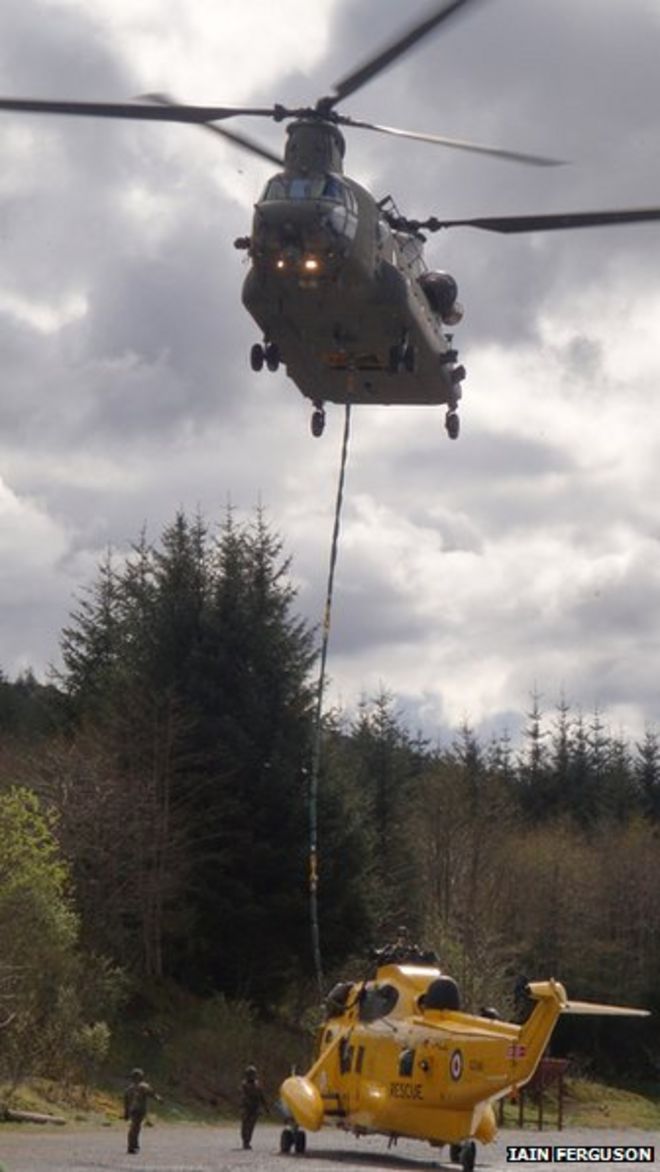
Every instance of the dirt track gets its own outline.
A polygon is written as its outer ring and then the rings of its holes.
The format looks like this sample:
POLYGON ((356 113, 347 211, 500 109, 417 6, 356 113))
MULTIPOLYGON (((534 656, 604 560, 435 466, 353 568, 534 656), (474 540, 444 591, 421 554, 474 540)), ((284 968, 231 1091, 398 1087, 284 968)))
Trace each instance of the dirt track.
MULTIPOLYGON (((237 1128, 156 1124, 143 1132, 142 1151, 137 1157, 125 1154, 125 1130, 119 1124, 100 1129, 38 1128, 31 1126, 9 1129, 0 1125, 0 1165, 4 1172, 100 1172, 109 1168, 119 1172, 195 1172, 264 1172, 275 1167, 284 1172, 330 1172, 334 1166, 345 1172, 370 1172, 375 1169, 385 1172, 425 1172, 429 1169, 459 1170, 448 1162, 447 1150, 437 1153, 421 1143, 401 1141, 395 1149, 387 1150, 387 1141, 379 1137, 355 1138, 332 1130, 308 1137, 309 1151, 305 1157, 281 1156, 278 1150, 280 1128, 268 1125, 257 1127, 253 1152, 240 1151, 237 1128)), ((653 1144, 660 1160, 660 1132, 575 1130, 534 1132, 527 1130, 502 1132, 494 1145, 479 1151, 477 1166, 487 1172, 500 1172, 517 1166, 506 1163, 506 1147, 510 1144, 618 1145, 653 1144)))

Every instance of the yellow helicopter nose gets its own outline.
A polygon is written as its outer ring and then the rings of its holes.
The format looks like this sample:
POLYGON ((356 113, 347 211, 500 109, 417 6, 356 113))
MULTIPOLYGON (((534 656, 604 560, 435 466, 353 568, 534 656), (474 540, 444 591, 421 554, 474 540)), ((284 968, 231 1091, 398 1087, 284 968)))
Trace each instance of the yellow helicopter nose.
POLYGON ((312 1131, 318 1131, 322 1125, 324 1113, 323 1103, 318 1088, 310 1079, 300 1076, 291 1076, 285 1080, 280 1089, 280 1096, 290 1113, 299 1125, 312 1131))

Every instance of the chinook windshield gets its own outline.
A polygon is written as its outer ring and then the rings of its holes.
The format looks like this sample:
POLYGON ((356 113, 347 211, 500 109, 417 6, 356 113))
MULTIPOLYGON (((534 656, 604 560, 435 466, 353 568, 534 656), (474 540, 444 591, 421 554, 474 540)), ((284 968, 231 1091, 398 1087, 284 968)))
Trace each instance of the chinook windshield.
POLYGON ((355 197, 347 184, 335 175, 308 177, 295 176, 291 177, 283 174, 273 177, 266 186, 261 202, 269 202, 283 200, 327 200, 341 204, 354 214, 357 210, 355 197))

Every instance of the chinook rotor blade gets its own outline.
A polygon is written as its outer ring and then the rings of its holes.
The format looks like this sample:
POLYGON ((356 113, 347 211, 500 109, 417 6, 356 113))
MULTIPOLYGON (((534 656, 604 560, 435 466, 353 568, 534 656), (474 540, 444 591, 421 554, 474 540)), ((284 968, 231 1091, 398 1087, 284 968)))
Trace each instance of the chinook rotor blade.
POLYGON ((611 211, 599 211, 575 213, 494 217, 453 220, 439 220, 433 217, 424 222, 416 222, 416 228, 432 231, 453 227, 474 227, 502 233, 521 233, 587 227, 660 220, 660 207, 622 209, 611 211))
POLYGON ((409 131, 359 120, 346 116, 338 116, 337 121, 342 125, 368 129, 389 135, 421 141, 466 151, 484 154, 509 161, 529 164, 539 166, 557 166, 564 165, 566 161, 542 156, 479 144, 469 141, 419 132, 409 131))
POLYGON ((0 110, 23 112, 130 119, 200 124, 210 123, 239 115, 276 116, 276 111, 272 108, 217 107, 179 104, 161 105, 136 101, 130 102, 97 102, 32 99, 0 98, 0 110))
POLYGON ((422 21, 409 28, 407 32, 400 36, 354 71, 335 84, 333 97, 320 100, 329 109, 356 91, 394 62, 460 8, 475 0, 446 0, 441 6, 436 8, 422 21))
MULTIPOLYGON (((250 152, 279 166, 284 166, 284 160, 268 148, 242 134, 222 128, 211 123, 201 123, 201 128, 225 139, 250 152)), ((155 93, 142 95, 141 99, 166 107, 172 107, 178 104, 167 94, 155 93)))

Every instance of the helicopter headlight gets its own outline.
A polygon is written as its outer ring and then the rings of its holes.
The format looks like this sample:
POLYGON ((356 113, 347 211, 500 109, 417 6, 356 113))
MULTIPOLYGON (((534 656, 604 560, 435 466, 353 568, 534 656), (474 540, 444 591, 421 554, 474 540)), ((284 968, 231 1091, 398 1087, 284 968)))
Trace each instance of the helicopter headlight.
POLYGON ((320 266, 319 260, 313 256, 307 256, 303 262, 303 267, 305 271, 310 272, 316 272, 319 270, 320 266))
POLYGON ((286 266, 286 262, 283 257, 279 257, 276 261, 276 265, 275 266, 277 270, 284 270, 286 266))

